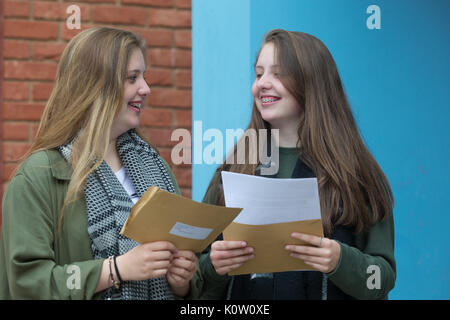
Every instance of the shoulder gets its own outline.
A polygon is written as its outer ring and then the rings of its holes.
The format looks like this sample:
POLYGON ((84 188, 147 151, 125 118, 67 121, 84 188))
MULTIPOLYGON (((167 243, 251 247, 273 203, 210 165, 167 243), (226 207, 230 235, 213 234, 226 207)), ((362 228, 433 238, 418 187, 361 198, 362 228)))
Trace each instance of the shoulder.
POLYGON ((51 174, 51 164, 48 156, 46 151, 39 151, 28 156, 22 163, 17 171, 15 176, 22 175, 29 176, 42 175, 51 174))
POLYGON ((52 176, 51 164, 46 151, 39 151, 27 157, 20 166, 16 173, 8 183, 7 187, 4 192, 2 204, 3 212, 10 215, 14 213, 14 216, 19 216, 18 212, 26 211, 32 208, 42 207, 49 203, 52 192, 56 184, 52 176))
POLYGON ((58 151, 54 150, 42 150, 34 153, 27 157, 20 166, 12 180, 12 181, 18 177, 22 176, 31 181, 36 181, 54 178, 61 179, 70 179, 70 168, 68 164, 58 151))
MULTIPOLYGON (((56 176, 61 176, 61 172, 68 174, 70 177, 70 171, 66 171, 69 166, 62 156, 58 155, 60 152, 49 150, 43 150, 32 154, 25 159, 16 173, 8 183, 3 196, 2 203, 3 213, 7 215, 13 214, 19 216, 17 212, 34 211, 44 212, 48 214, 56 212, 54 209, 58 199, 63 199, 67 185, 66 183, 62 183, 56 176), (65 165, 63 170, 57 167, 65 165)), ((28 215, 24 214, 22 219, 29 219, 28 215)))

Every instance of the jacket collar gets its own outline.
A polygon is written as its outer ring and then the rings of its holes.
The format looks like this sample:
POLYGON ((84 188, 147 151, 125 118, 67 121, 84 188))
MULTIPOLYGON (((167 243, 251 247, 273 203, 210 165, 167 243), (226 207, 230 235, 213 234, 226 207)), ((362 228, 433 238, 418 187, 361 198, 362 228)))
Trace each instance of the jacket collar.
POLYGON ((47 150, 47 153, 51 168, 51 170, 53 177, 59 180, 70 180, 71 178, 72 170, 69 164, 63 157, 60 153, 60 152, 55 149, 51 149, 53 150, 47 150))

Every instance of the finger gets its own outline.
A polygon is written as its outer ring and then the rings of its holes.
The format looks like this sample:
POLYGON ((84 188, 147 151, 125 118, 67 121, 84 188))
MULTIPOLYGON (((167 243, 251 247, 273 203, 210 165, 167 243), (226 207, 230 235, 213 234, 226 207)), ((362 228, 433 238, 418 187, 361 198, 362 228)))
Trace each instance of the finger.
POLYGON ((304 261, 306 264, 306 262, 318 264, 324 266, 330 263, 330 259, 319 257, 304 255, 295 253, 291 253, 290 256, 304 261))
POLYGON ((216 241, 212 244, 211 248, 214 250, 230 250, 242 248, 246 246, 247 245, 246 242, 242 241, 216 241))
POLYGON ((328 250, 326 249, 314 247, 307 246, 293 245, 286 245, 285 248, 287 250, 295 253, 313 256, 323 256, 327 254, 328 250))
POLYGON ((246 256, 241 256, 234 258, 223 260, 221 260, 213 261, 213 265, 216 267, 226 267, 232 265, 243 263, 254 258, 254 255, 244 255, 246 256))
POLYGON ((231 266, 224 267, 217 269, 216 270, 217 273, 221 275, 223 275, 227 273, 229 273, 238 268, 242 266, 245 263, 238 263, 240 264, 229 265, 231 266))
POLYGON ((181 277, 173 273, 169 272, 168 272, 166 276, 169 279, 176 282, 182 282, 186 280, 181 277))
POLYGON ((172 267, 167 271, 171 274, 176 275, 182 279, 187 280, 192 277, 192 272, 189 271, 183 268, 173 267, 172 267))
POLYGON ((157 269, 152 272, 152 278, 156 278, 161 277, 166 275, 168 271, 168 269, 157 269))
POLYGON ((225 250, 217 251, 211 251, 210 256, 211 259, 229 259, 235 257, 241 256, 248 255, 252 254, 254 250, 250 247, 246 247, 242 249, 225 250))
POLYGON ((170 242, 166 241, 155 241, 157 242, 152 242, 144 244, 145 247, 153 251, 172 251, 170 252, 175 253, 178 251, 176 247, 170 242))
POLYGON ((182 258, 186 259, 190 261, 197 261, 197 257, 194 252, 187 250, 180 250, 173 256, 176 258, 182 258))
POLYGON ((157 270, 160 269, 169 269, 170 265, 170 261, 168 260, 163 260, 159 261, 155 261, 147 265, 149 269, 157 270))
POLYGON ((151 255, 151 259, 155 261, 169 260, 169 261, 173 259, 173 253, 170 251, 153 251, 151 255))
POLYGON ((315 246, 317 247, 322 246, 324 241, 326 238, 321 237, 313 235, 295 232, 291 234, 291 237, 305 242, 315 246))
POLYGON ((182 258, 178 258, 174 260, 173 259, 171 266, 172 267, 176 267, 185 269, 191 271, 196 268, 196 262, 190 261, 191 260, 186 260, 182 258))

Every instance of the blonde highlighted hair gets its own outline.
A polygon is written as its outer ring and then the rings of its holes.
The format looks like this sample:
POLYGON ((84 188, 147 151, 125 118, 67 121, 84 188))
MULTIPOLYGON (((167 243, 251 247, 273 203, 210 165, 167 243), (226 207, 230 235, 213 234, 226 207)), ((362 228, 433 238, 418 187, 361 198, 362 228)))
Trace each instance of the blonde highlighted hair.
POLYGON ((72 150, 72 155, 69 162, 73 171, 61 212, 60 219, 61 223, 64 210, 69 203, 77 198, 82 191, 88 175, 98 167, 104 158, 108 148, 111 126, 123 103, 124 83, 126 79, 128 62, 134 49, 141 49, 145 58, 145 43, 140 37, 131 32, 117 29, 102 27, 95 27, 81 32, 74 37, 65 48, 59 63, 53 90, 42 115, 36 138, 30 149, 23 159, 34 153, 55 148, 66 143, 75 138, 72 150))

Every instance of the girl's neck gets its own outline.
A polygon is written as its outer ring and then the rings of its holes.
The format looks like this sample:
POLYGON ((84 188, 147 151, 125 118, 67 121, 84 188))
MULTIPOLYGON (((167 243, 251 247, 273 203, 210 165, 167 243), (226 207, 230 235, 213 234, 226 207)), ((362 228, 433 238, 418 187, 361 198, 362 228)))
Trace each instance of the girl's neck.
POLYGON ((288 148, 294 148, 297 146, 298 138, 298 134, 296 126, 292 126, 290 127, 286 126, 282 126, 278 128, 276 127, 271 128, 274 129, 278 129, 279 131, 279 147, 288 148))
POLYGON ((115 140, 111 140, 106 154, 104 160, 109 166, 114 173, 120 170, 122 166, 122 162, 118 153, 116 146, 117 139, 113 139, 115 140))

